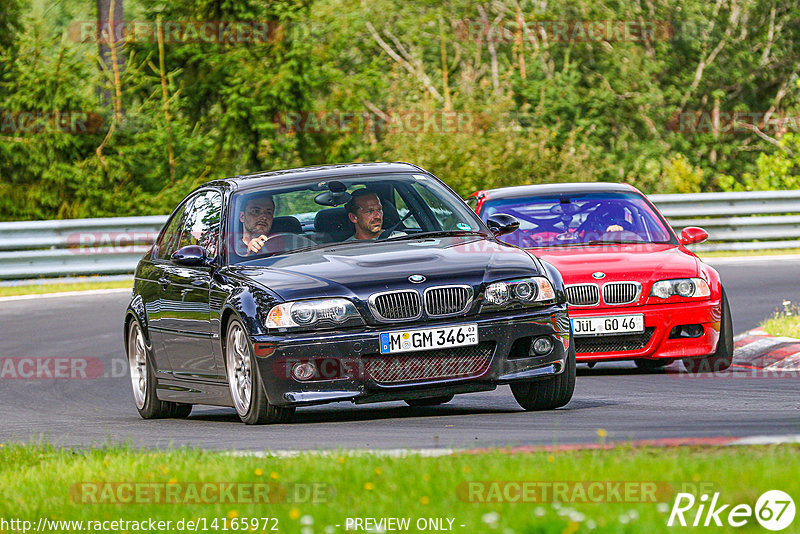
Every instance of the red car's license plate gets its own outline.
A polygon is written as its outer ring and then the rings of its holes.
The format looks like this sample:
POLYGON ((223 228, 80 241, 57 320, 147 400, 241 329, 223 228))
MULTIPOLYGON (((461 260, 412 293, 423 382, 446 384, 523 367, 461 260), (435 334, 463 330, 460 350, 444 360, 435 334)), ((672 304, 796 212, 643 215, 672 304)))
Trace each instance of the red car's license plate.
POLYGON ((637 314, 633 315, 625 315, 598 317, 590 317, 572 318, 573 335, 577 337, 618 334, 639 333, 644 332, 644 318, 643 314, 637 314))

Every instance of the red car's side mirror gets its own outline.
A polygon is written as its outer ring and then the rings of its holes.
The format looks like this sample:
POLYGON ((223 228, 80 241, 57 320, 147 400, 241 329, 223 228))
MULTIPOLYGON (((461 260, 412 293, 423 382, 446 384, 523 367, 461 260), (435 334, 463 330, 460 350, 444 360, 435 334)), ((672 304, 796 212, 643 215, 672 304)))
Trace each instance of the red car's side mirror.
POLYGON ((697 227, 686 227, 681 231, 680 240, 681 244, 686 245, 700 243, 708 239, 709 235, 704 229, 697 227))

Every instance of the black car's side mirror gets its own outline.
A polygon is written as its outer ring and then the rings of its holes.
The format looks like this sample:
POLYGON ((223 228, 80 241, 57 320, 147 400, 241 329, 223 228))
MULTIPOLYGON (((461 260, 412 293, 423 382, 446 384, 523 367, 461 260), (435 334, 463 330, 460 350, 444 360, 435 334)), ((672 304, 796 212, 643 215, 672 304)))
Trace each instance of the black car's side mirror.
POLYGON ((187 245, 174 252, 171 256, 171 260, 178 265, 187 266, 200 266, 208 264, 206 250, 202 247, 198 245, 187 245))
POLYGON ((498 213, 488 217, 486 223, 488 227, 495 236, 502 236, 514 232, 519 228, 520 224, 519 220, 515 217, 507 214, 498 213))

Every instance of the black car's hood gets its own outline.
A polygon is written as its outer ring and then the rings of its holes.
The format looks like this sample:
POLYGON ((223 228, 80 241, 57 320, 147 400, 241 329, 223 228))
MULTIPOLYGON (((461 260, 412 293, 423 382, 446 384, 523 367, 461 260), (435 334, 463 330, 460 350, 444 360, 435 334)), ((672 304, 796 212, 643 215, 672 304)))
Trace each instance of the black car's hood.
POLYGON ((535 275, 540 272, 536 261, 523 250, 477 236, 455 236, 394 241, 337 244, 323 249, 266 258, 231 267, 231 272, 250 279, 274 292, 284 300, 338 296, 346 296, 365 299, 372 293, 384 290, 458 283, 471 285, 476 291, 482 283, 518 277, 535 275), (408 277, 415 274, 425 276, 425 282, 413 285, 408 277))

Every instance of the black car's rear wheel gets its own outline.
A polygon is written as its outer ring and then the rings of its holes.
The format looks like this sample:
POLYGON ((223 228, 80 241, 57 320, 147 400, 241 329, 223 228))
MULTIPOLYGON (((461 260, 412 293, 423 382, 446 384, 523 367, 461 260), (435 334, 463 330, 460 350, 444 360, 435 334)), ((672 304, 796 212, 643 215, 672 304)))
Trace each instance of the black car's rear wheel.
POLYGON ((261 424, 287 422, 294 413, 295 407, 278 407, 268 403, 261 375, 253 355, 253 350, 243 325, 238 319, 232 319, 228 327, 225 347, 226 359, 226 366, 229 385, 233 405, 242 421, 248 424, 261 424))
POLYGON ((512 393, 521 407, 528 411, 555 409, 566 405, 572 397, 574 390, 576 378, 576 363, 574 341, 568 352, 565 364, 565 369, 559 374, 546 379, 511 384, 512 393))
POLYGON ((415 407, 434 406, 444 404, 451 401, 454 397, 454 395, 442 395, 444 396, 431 397, 427 398, 409 399, 405 400, 406 404, 410 406, 415 407))
POLYGON ((162 418, 181 418, 188 417, 192 409, 192 405, 159 400, 157 396, 157 380, 141 327, 138 320, 134 318, 130 323, 128 333, 127 353, 134 400, 140 416, 145 419, 162 418))
POLYGON ((720 337, 716 351, 712 355, 702 358, 686 358, 682 360, 687 371, 691 373, 706 372, 717 372, 726 370, 732 365, 734 348, 732 319, 728 301, 725 291, 721 289, 722 296, 721 303, 721 314, 720 337))

